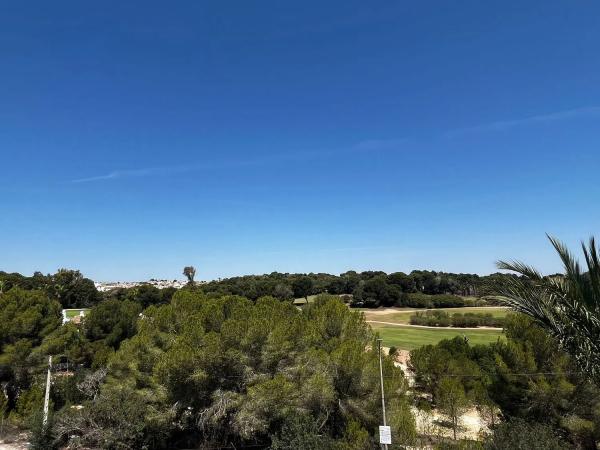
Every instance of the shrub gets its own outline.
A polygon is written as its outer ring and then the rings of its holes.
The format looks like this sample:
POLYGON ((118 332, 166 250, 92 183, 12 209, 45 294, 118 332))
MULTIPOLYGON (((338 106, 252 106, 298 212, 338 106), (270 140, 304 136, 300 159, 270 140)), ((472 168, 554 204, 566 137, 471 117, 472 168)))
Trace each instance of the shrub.
POLYGON ((412 293, 407 295, 406 302, 406 306, 417 308, 432 308, 434 303, 430 300, 432 296, 424 294, 418 293, 412 293))
POLYGON ((412 293, 405 296, 405 306, 417 308, 444 308, 461 307, 465 306, 465 300, 461 297, 454 295, 429 295, 421 293, 412 293))
POLYGON ((299 415, 292 418, 284 424, 280 433, 273 437, 271 449, 276 450, 293 450, 297 449, 318 450, 328 449, 332 448, 332 441, 328 436, 321 433, 316 422, 309 416, 299 415))
POLYGON ((441 311, 426 311, 424 312, 418 312, 414 315, 410 317, 410 323, 414 325, 430 326, 434 326, 441 327, 450 326, 450 318, 447 312, 441 311))
POLYGON ((418 312, 410 317, 410 323, 414 325, 418 325, 440 327, 446 327, 450 326, 460 328, 486 326, 493 327, 502 327, 504 323, 503 318, 494 318, 491 314, 477 313, 454 313, 451 317, 446 311, 437 311, 434 310, 430 311, 418 312))
POLYGON ((52 414, 49 415, 47 424, 44 427, 43 420, 43 411, 37 411, 29 418, 30 439, 29 448, 33 450, 51 450, 57 448, 55 440, 53 419, 52 414))
POLYGON ((347 303, 352 303, 353 297, 351 294, 343 294, 345 295, 340 295, 340 298, 344 303, 349 304, 347 303))
POLYGON ((530 424, 523 420, 514 419, 500 425, 493 431, 493 435, 485 442, 485 450, 523 449, 538 450, 561 450, 570 448, 552 429, 544 425, 538 424, 530 424))
POLYGON ((453 295, 432 295, 432 301, 435 308, 444 308, 461 307, 465 306, 465 300, 461 297, 453 295))

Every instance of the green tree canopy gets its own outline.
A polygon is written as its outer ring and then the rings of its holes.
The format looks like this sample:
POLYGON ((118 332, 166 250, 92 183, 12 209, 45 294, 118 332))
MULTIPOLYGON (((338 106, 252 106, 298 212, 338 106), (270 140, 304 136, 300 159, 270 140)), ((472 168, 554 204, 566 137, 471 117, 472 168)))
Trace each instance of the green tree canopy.
POLYGON ((29 340, 32 346, 38 345, 42 339, 58 327, 62 321, 61 307, 59 303, 50 299, 43 291, 27 291, 20 288, 14 288, 0 295, 0 343, 3 347, 10 344, 14 344, 21 339, 29 340))
POLYGON ((97 303, 101 297, 95 286, 93 281, 83 276, 79 270, 60 269, 56 274, 52 275, 46 288, 50 296, 57 299, 64 308, 75 308, 88 307, 97 303))
POLYGON ((136 331, 136 322, 142 310, 141 306, 138 303, 128 300, 121 301, 116 299, 112 299, 104 301, 93 307, 85 318, 84 323, 85 333, 90 340, 98 341, 102 340, 109 347, 117 348, 122 341, 133 336, 136 331))
MULTIPOLYGON (((164 430, 163 425, 176 423, 178 427, 168 426, 170 443, 181 439, 191 446, 200 441, 209 446, 276 445, 283 449, 301 439, 308 446, 356 435, 373 446, 374 432, 381 420, 377 353, 371 349, 375 338, 361 315, 350 311, 336 296, 321 296, 302 312, 289 303, 266 297, 253 302, 237 296, 211 297, 194 290, 181 290, 176 293, 170 304, 146 309, 137 324, 138 333, 123 342, 109 364, 109 375, 101 398, 119 397, 125 388, 135 393, 139 413, 146 418, 145 424, 156 424, 155 430, 164 430), (286 445, 284 437, 271 443, 272 436, 283 436, 282 429, 296 434, 286 445), (311 425, 305 434, 298 431, 298 420, 311 425)), ((414 424, 405 395, 407 386, 401 371, 395 368, 390 358, 384 358, 384 373, 390 415, 402 418, 393 428, 406 441, 414 437, 414 424)), ((134 443, 139 447, 163 439, 148 428, 134 443)), ((81 429, 86 429, 90 415, 104 414, 93 405, 81 417, 81 429)), ((90 445, 94 444, 94 433, 83 431, 83 438, 90 445)), ((95 415, 95 424, 104 422, 95 415)), ((70 417, 71 429, 76 418, 70 417)))

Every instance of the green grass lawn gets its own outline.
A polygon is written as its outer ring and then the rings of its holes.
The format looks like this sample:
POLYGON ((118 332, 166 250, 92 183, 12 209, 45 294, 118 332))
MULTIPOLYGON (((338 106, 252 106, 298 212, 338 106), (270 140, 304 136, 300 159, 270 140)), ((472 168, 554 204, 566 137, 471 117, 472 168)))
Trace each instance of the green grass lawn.
MULTIPOLYGON (((307 304, 307 299, 304 297, 300 297, 302 298, 297 298, 294 300, 294 304, 297 305, 307 304)), ((308 298, 308 303, 313 303, 315 299, 318 295, 309 295, 308 298)))
POLYGON ((478 330, 444 329, 439 330, 418 328, 401 327, 390 325, 371 324, 374 331, 378 332, 383 341, 383 345, 387 347, 394 346, 400 349, 407 350, 411 350, 424 345, 435 344, 444 339, 451 339, 457 336, 467 336, 471 344, 488 344, 494 342, 499 338, 503 339, 503 333, 499 330, 478 330))
MULTIPOLYGON (((443 308, 435 309, 435 311, 444 311, 451 315, 455 313, 459 313, 463 314, 468 313, 477 313, 492 314, 493 317, 502 318, 506 316, 510 311, 510 309, 494 307, 462 307, 458 308, 443 308)), ((365 313, 366 320, 389 322, 401 324, 410 324, 410 316, 414 315, 417 311, 402 311, 385 314, 369 314, 369 309, 361 311, 365 313)))
POLYGON ((84 309, 80 309, 70 310, 66 311, 66 317, 68 318, 72 318, 80 315, 80 311, 85 311, 84 314, 88 314, 86 313, 90 310, 89 309, 83 308, 84 309))

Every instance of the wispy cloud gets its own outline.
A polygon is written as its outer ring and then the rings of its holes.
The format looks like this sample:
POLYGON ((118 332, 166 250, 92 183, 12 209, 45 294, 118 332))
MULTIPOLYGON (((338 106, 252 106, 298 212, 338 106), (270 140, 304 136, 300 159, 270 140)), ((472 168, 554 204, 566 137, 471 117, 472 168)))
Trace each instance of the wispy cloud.
POLYGON ((72 183, 82 183, 98 181, 111 179, 116 178, 118 178, 120 172, 116 171, 115 171, 105 175, 94 176, 85 178, 75 179, 71 180, 72 183))
POLYGON ((144 168, 124 170, 114 170, 107 174, 81 178, 71 180, 72 183, 84 183, 107 180, 122 178, 137 177, 142 177, 154 175, 174 174, 190 170, 192 169, 179 166, 174 166, 172 167, 164 167, 144 168))
POLYGON ((142 168, 119 170, 115 170, 108 173, 95 176, 85 177, 71 180, 70 183, 80 183, 97 182, 125 178, 145 177, 156 176, 168 176, 205 170, 211 170, 228 169, 260 165, 267 160, 256 159, 254 160, 242 160, 228 161, 212 162, 201 164, 193 164, 185 165, 142 168))
POLYGON ((346 148, 332 149, 310 150, 292 153, 280 153, 276 155, 266 155, 244 160, 240 159, 210 162, 203 164, 192 164, 184 166, 171 166, 114 170, 109 173, 74 179, 69 182, 78 184, 96 182, 126 178, 157 176, 164 176, 206 170, 217 170, 232 169, 244 167, 256 167, 277 164, 292 164, 326 158, 351 152, 373 151, 380 150, 392 150, 407 142, 405 139, 373 139, 359 142, 346 148))
POLYGON ((392 139, 371 139, 362 141, 355 145, 355 150, 389 150, 396 149, 408 143, 410 140, 403 138, 396 138, 392 139))
POLYGON ((145 177, 156 176, 167 176, 205 170, 218 170, 257 166, 263 165, 274 160, 282 160, 282 158, 259 158, 252 160, 245 160, 225 161, 201 164, 192 164, 184 166, 169 166, 120 170, 115 170, 108 173, 95 176, 85 177, 71 180, 70 183, 82 183, 97 182, 125 178, 145 177))
MULTIPOLYGON (((166 176, 204 170, 224 170, 245 167, 255 167, 279 164, 292 164, 333 157, 354 152, 393 151, 406 148, 413 141, 405 138, 392 138, 390 139, 367 139, 348 146, 344 148, 311 150, 291 153, 280 153, 276 155, 265 155, 243 160, 215 161, 202 164, 194 164, 183 166, 171 166, 127 169, 111 171, 108 173, 69 180, 73 184, 99 182, 127 178, 158 176, 166 176)), ((449 131, 441 135, 441 137, 452 138, 470 134, 509 130, 516 127, 539 123, 548 123, 575 118, 600 116, 600 106, 589 106, 509 120, 499 121, 449 131)))
POLYGON ((494 131, 504 131, 515 127, 538 123, 543 123, 559 121, 577 117, 600 116, 600 106, 590 106, 532 116, 510 120, 498 121, 450 131, 445 134, 446 137, 454 137, 474 133, 478 133, 494 131))

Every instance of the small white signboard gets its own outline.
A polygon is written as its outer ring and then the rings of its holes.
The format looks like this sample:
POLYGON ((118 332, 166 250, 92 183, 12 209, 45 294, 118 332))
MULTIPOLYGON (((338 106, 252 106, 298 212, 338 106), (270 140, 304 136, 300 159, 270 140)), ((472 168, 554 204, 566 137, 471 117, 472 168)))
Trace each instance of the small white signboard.
POLYGON ((390 426, 379 426, 379 432, 380 444, 392 444, 391 437, 391 431, 390 426))

